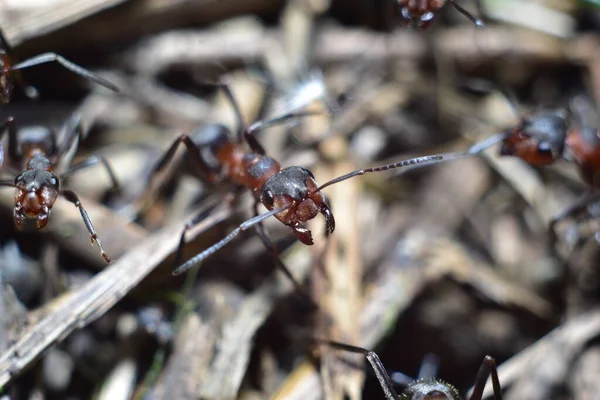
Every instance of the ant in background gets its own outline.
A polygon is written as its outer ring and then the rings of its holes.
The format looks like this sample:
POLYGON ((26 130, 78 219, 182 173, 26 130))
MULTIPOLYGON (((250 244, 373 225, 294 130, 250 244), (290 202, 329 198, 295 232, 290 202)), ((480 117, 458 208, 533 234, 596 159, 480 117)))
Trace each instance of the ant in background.
MULTIPOLYGON (((424 30, 428 28, 434 20, 436 16, 446 4, 446 0, 396 0, 400 9, 401 18, 409 26, 420 30, 424 30)), ((478 27, 483 28, 485 23, 480 19, 475 17, 461 6, 458 4, 457 0, 448 0, 456 9, 478 27)), ((481 0, 475 0, 479 15, 482 16, 481 0)))
MULTIPOLYGON (((410 383, 400 396, 395 390, 392 381, 385 367, 376 353, 372 351, 359 347, 325 339, 313 338, 312 341, 318 344, 322 344, 336 349, 353 353, 364 355, 371 366, 385 394, 386 400, 461 400, 461 397, 457 389, 451 385, 438 379, 419 379, 410 383)), ((494 393, 494 400, 502 400, 502 392, 497 372, 495 361, 492 357, 486 356, 482 362, 476 377, 472 393, 468 400, 482 400, 484 388, 488 378, 491 374, 494 393)))
MULTIPOLYGON (((102 156, 92 156, 81 162, 71 166, 62 174, 55 174, 55 170, 58 166, 61 157, 69 151, 77 139, 77 146, 82 139, 83 133, 80 117, 75 114, 63 125, 62 133, 65 141, 61 144, 57 144, 57 137, 51 129, 36 126, 17 130, 15 120, 10 116, 0 128, 0 140, 8 131, 8 154, 14 166, 9 166, 9 170, 17 177, 12 181, 0 181, 0 186, 15 187, 15 206, 13 214, 16 227, 20 230, 24 229, 27 220, 35 220, 37 229, 43 229, 47 224, 51 210, 58 196, 62 196, 78 208, 84 223, 90 235, 92 243, 96 242, 103 258, 109 264, 111 260, 104 250, 90 219, 79 198, 73 191, 60 189, 60 180, 77 172, 96 164, 101 163, 109 174, 114 189, 118 190, 119 185, 113 172, 107 161, 102 156)), ((4 160, 4 149, 0 143, 0 167, 4 160)))
MULTIPOLYGON (((588 191, 577 201, 550 221, 549 231, 552 245, 556 242, 556 236, 554 228, 558 223, 578 213, 594 202, 600 199, 600 145, 600 132, 599 127, 590 127, 588 119, 583 115, 593 108, 582 96, 573 100, 569 108, 548 108, 537 110, 528 115, 522 116, 518 125, 488 139, 473 147, 477 146, 483 149, 498 141, 503 141, 500 151, 501 155, 518 157, 531 166, 544 166, 552 164, 560 159, 575 164, 582 179, 588 186, 588 191)), ((510 105, 516 115, 520 115, 519 106, 513 94, 504 88, 494 88, 500 92, 510 105)), ((484 87, 489 90, 490 84, 478 82, 479 88, 484 87)))
MULTIPOLYGON (((177 138, 153 168, 150 180, 171 161, 178 147, 182 142, 193 160, 210 183, 220 182, 226 179, 239 189, 245 188, 251 191, 254 197, 254 217, 244 222, 223 239, 176 268, 173 274, 178 275, 198 264, 233 240, 239 233, 254 227, 256 232, 277 262, 278 267, 293 281, 296 289, 302 291, 280 259, 277 251, 265 233, 261 222, 272 216, 290 228, 293 234, 305 245, 313 245, 313 239, 311 231, 302 225, 321 213, 325 218, 325 230, 327 235, 333 233, 335 226, 335 220, 326 198, 321 192, 326 187, 366 173, 379 172, 404 167, 430 164, 453 159, 467 157, 468 153, 448 153, 414 158, 376 167, 356 170, 318 186, 313 174, 307 169, 297 166, 293 166, 282 168, 278 162, 265 154, 265 150, 254 135, 257 131, 298 118, 320 114, 324 112, 293 112, 268 120, 255 122, 245 129, 239 108, 228 85, 225 81, 212 85, 223 89, 235 113, 237 122, 237 140, 232 141, 230 129, 220 124, 210 125, 193 137, 184 134, 177 138), (259 204, 263 204, 269 212, 259 215, 258 210, 259 204), (244 141, 251 150, 245 148, 244 141)), ((205 217, 207 211, 203 211, 191 219, 185 226, 181 236, 176 258, 176 263, 180 260, 186 232, 205 217)))
POLYGON ((56 62, 72 72, 97 83, 115 92, 120 92, 119 88, 114 84, 105 79, 100 77, 95 74, 55 53, 44 53, 15 64, 15 59, 12 49, 1 30, 0 31, 0 104, 7 104, 11 101, 15 83, 22 87, 26 95, 31 98, 36 98, 38 95, 36 89, 26 84, 19 71, 23 69, 50 62, 56 62))

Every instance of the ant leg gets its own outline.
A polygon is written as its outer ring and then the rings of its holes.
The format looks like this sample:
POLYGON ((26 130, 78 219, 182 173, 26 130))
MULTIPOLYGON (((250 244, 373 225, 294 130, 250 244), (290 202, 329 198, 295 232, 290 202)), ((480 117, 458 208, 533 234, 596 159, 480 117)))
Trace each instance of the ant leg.
POLYGON ((287 206, 274 209, 266 213, 250 219, 241 224, 228 235, 225 238, 193 257, 174 271, 173 270, 173 275, 178 275, 197 265, 233 240, 241 232, 249 229, 255 225, 270 217, 282 212, 290 208, 292 204, 285 205, 287 206))
POLYGON ((575 215, 585 210, 587 206, 596 201, 600 198, 600 193, 592 189, 590 189, 585 192, 583 196, 579 198, 576 202, 572 204, 566 209, 561 212, 550 221, 548 229, 549 236, 550 240, 550 244, 551 248, 554 248, 558 239, 556 234, 555 227, 558 223, 575 215))
POLYGON ((201 155, 200 150, 188 135, 183 134, 176 139, 153 168, 150 174, 150 180, 157 174, 160 173, 173 158, 180 144, 183 143, 187 151, 192 158, 194 163, 200 168, 200 172, 211 182, 213 181, 210 167, 204 160, 201 155))
POLYGON ((115 192, 121 190, 120 185, 113 170, 107 160, 103 157, 98 155, 94 155, 81 162, 74 165, 67 171, 61 175, 61 179, 67 177, 77 172, 97 164, 100 162, 107 172, 112 182, 112 186, 111 190, 115 192))
POLYGON ((244 130, 243 135, 245 140, 254 152, 261 155, 265 155, 265 150, 254 136, 255 132, 274 126, 283 124, 293 119, 309 116, 322 115, 322 111, 318 111, 314 112, 293 112, 267 120, 261 121, 257 121, 244 130))
POLYGON ((483 392, 488 378, 491 374, 492 378, 492 382, 495 400, 502 400, 502 391, 497 372, 495 361, 492 357, 486 356, 483 361, 477 374, 473 390, 469 400, 481 400, 483 396, 483 392))
POLYGON ((202 209, 187 222, 184 226, 177 249, 175 259, 175 267, 181 265, 184 243, 185 245, 185 237, 187 232, 199 223, 208 217, 220 204, 224 203, 229 204, 236 198, 237 192, 235 193, 230 192, 225 196, 212 204, 210 204, 202 209))
MULTIPOLYGON (((265 246, 270 255, 273 259, 277 268, 290 280, 294 287, 296 292, 302 295, 313 310, 317 310, 319 307, 306 292, 300 284, 294 277, 288 267, 284 264, 279 255, 279 252, 266 233, 262 222, 260 222, 255 225, 255 231, 265 246)), ((259 216, 258 207, 259 202, 255 202, 254 207, 254 212, 255 216, 259 216)))
MULTIPOLYGON (((11 116, 9 116, 0 127, 0 140, 7 131, 9 136, 9 141, 8 146, 9 156, 15 161, 21 161, 21 154, 19 154, 17 138, 17 132, 15 119, 11 116)), ((3 163, 3 153, 0 157, 0 165, 4 164, 3 163)), ((2 147, 0 144, 0 148, 2 147)))
POLYGON ((223 90, 233 109, 235 115, 236 121, 236 130, 238 137, 238 142, 242 143, 243 137, 244 123, 240 108, 238 103, 233 95, 227 79, 223 77, 217 83, 211 82, 202 82, 201 84, 205 86, 214 87, 219 88, 223 90))
MULTIPOLYGON (((479 28, 483 28, 485 25, 483 21, 482 20, 475 17, 457 3, 457 0, 449 0, 452 5, 461 13, 466 17, 479 28)), ((478 5, 479 12, 481 13, 481 9, 480 4, 477 0, 476 2, 478 5)))
POLYGON ((55 53, 44 53, 21 62, 15 65, 10 68, 11 71, 21 70, 27 68, 50 62, 56 62, 72 72, 97 83, 115 92, 120 92, 119 87, 107 80, 68 60, 62 56, 55 53))
POLYGON ((328 339, 312 338, 312 341, 332 347, 332 348, 359 354, 363 354, 371 365, 373 369, 387 400, 400 400, 400 398, 396 391, 394 390, 392 382, 383 364, 375 352, 363 348, 329 340, 328 339))
POLYGON ((59 193, 64 197, 64 198, 75 205, 79 209, 81 216, 88 231, 89 232, 92 244, 96 242, 100 250, 102 258, 107 262, 105 263, 111 263, 111 260, 104 250, 93 225, 86 211, 82 205, 77 195, 73 192, 69 190, 64 190, 59 193))

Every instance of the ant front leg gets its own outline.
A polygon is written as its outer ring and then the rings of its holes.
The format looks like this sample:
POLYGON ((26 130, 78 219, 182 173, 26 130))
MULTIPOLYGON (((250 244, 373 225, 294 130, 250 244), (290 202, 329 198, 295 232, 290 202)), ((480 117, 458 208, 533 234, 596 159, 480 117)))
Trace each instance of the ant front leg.
POLYGON ((387 400, 400 400, 400 398, 396 391, 394 390, 392 382, 383 364, 378 356, 375 352, 363 348, 329 340, 327 339, 314 338, 311 340, 316 343, 326 345, 332 348, 358 354, 364 355, 372 367, 383 391, 387 400))
MULTIPOLYGON (((289 269, 280 258, 278 249, 276 247, 272 242, 266 233, 262 222, 260 222, 255 225, 255 231, 265 246, 270 255, 273 259, 277 268, 291 281, 297 293, 300 293, 312 310, 316 310, 320 307, 317 305, 294 277, 289 269)), ((254 215, 259 216, 258 208, 259 202, 255 202, 254 207, 254 215)))
POLYGON ((502 391, 497 372, 495 361, 492 357, 486 356, 483 361, 477 374, 473 390, 469 400, 482 400, 484 388, 488 378, 491 373, 494 396, 494 400, 502 400, 502 391))
POLYGON ((82 205, 77 195, 73 192, 69 190, 64 190, 59 193, 64 197, 64 198, 75 205, 79 209, 81 216, 88 231, 93 245, 94 240, 97 244, 100 250, 102 258, 107 262, 105 263, 111 263, 110 257, 106 254, 90 219, 85 209, 82 205))
POLYGON ((111 191, 117 192, 121 189, 120 185, 112 168, 108 162, 104 157, 98 155, 94 155, 81 162, 74 165, 67 171, 61 175, 61 179, 67 177, 77 172, 85 169, 92 166, 100 163, 104 167, 108 174, 110 178, 112 184, 111 191))

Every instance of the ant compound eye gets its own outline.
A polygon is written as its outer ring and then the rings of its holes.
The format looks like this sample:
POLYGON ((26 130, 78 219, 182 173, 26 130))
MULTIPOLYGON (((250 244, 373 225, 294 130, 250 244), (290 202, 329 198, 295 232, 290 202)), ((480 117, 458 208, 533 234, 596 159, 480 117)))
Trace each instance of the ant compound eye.
POLYGON ((266 190, 261 193, 261 201, 265 206, 266 208, 271 209, 273 208, 274 204, 274 197, 273 193, 269 190, 266 190))
POLYGON ((52 177, 49 181, 52 186, 57 187, 58 187, 59 183, 57 179, 54 177, 52 177))

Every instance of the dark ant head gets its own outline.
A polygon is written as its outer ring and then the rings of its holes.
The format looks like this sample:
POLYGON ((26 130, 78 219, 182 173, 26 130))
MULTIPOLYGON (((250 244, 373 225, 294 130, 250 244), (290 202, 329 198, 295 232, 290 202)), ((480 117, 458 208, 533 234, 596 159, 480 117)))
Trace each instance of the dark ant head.
POLYGON ((41 229, 46 226, 51 209, 55 202, 59 193, 59 181, 57 176, 49 171, 33 170, 27 170, 15 178, 15 197, 14 220, 18 229, 23 229, 27 219, 35 219, 37 228, 41 229))
POLYGON ((558 109, 556 110, 548 110, 537 112, 528 117, 523 119, 521 123, 518 127, 507 133, 507 137, 503 140, 503 144, 501 150, 501 155, 505 155, 516 156, 522 159, 530 165, 539 166, 550 164, 562 157, 569 124, 567 113, 563 110, 558 109))
POLYGON ((273 176, 261 187, 260 200, 268 210, 290 206, 287 209, 274 215, 278 220, 287 225, 301 242, 307 245, 313 245, 312 232, 300 225, 316 217, 319 212, 325 216, 327 233, 332 233, 335 228, 335 220, 324 196, 319 190, 313 174, 309 170, 295 166, 283 169, 273 176))
POLYGON ((440 8, 445 4, 445 0, 398 0, 398 4, 400 8, 400 14, 405 24, 412 28, 423 30, 427 29, 431 24, 440 8))
POLYGON ((438 380, 419 380, 410 384, 401 396, 401 400, 460 400, 460 396, 456 388, 449 384, 438 380))

